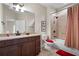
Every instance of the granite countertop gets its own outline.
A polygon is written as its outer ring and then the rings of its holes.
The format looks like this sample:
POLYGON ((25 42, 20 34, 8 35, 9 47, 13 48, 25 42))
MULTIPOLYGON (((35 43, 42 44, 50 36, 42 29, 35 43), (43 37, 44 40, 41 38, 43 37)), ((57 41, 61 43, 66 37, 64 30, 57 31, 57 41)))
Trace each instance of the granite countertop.
POLYGON ((15 36, 4 37, 0 37, 0 41, 5 40, 15 39, 27 37, 39 36, 41 35, 39 34, 31 34, 27 35, 23 35, 15 36))

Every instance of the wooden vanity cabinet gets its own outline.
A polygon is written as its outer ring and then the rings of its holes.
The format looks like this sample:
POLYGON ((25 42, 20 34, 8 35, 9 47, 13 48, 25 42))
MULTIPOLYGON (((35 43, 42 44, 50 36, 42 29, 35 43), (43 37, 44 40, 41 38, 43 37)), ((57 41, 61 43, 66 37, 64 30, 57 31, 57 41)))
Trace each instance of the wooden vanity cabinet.
POLYGON ((0 41, 0 44, 2 44, 4 45, 0 46, 0 56, 33 56, 38 55, 38 54, 40 51, 40 36, 35 36, 33 37, 29 37, 16 39, 8 40, 2 41, 2 43, 0 41))

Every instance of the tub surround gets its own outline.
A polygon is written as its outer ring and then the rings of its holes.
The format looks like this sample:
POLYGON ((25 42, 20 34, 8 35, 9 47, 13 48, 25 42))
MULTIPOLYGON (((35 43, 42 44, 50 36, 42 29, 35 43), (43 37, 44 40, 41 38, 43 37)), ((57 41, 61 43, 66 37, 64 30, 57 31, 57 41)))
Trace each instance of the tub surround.
POLYGON ((40 51, 40 35, 38 34, 29 34, 31 35, 26 35, 14 36, 4 37, 0 37, 0 56, 31 56, 38 55, 40 51))

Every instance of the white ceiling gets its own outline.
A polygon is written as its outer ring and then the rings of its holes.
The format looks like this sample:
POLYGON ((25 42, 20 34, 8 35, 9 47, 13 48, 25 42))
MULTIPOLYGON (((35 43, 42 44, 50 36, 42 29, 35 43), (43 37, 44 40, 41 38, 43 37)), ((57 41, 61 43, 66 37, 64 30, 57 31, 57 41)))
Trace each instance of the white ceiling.
POLYGON ((48 8, 52 8, 57 10, 58 9, 63 8, 72 4, 73 3, 40 3, 41 5, 48 8))
MULTIPOLYGON (((36 3, 39 4, 47 8, 51 8, 57 10, 55 11, 59 11, 65 8, 65 7, 68 8, 70 6, 76 4, 74 3, 36 3)), ((5 4, 11 6, 13 4, 9 3, 7 4, 5 4)), ((25 4, 27 4, 26 2, 25 4)))

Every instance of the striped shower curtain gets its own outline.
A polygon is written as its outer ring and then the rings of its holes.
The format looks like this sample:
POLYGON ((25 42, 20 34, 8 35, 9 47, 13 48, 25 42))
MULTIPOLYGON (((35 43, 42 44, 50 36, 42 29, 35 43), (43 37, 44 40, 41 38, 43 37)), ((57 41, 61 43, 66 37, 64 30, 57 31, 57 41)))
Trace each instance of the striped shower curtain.
POLYGON ((69 47, 74 48, 79 50, 79 4, 76 5, 68 8, 67 13, 67 25, 66 38, 65 45, 69 47))

